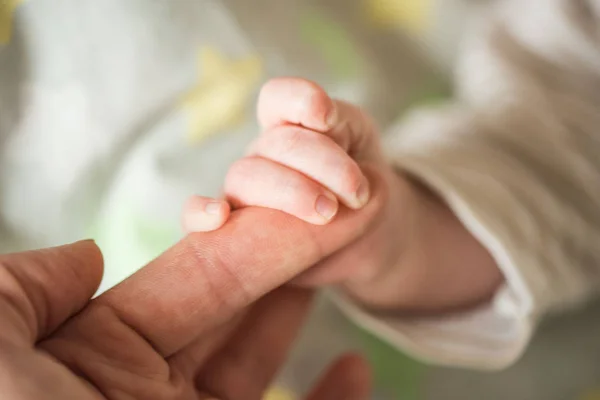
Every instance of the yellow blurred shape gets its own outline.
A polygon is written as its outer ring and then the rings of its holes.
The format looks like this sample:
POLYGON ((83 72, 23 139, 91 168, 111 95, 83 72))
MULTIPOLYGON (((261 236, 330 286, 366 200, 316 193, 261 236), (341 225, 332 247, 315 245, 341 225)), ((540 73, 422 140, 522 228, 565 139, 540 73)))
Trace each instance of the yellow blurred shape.
POLYGON ((289 391, 283 388, 279 387, 275 387, 275 388, 270 389, 266 394, 263 400, 295 400, 295 396, 289 391))
POLYGON ((7 44, 10 40, 12 34, 13 16, 14 13, 17 8, 24 0, 0 0, 0 45, 7 44))
POLYGON ((579 399, 582 400, 600 400, 600 387, 599 389, 593 390, 588 392, 583 396, 579 399))
POLYGON ((425 33, 429 27, 430 20, 433 8, 433 0, 365 0, 366 2, 368 16, 376 25, 386 27, 399 26, 414 34, 419 35, 425 33))
POLYGON ((199 66, 200 80, 198 84, 184 99, 183 107, 187 115, 188 124, 187 137, 192 143, 197 144, 208 137, 234 127, 243 121, 251 96, 261 77, 263 68, 260 58, 256 56, 251 56, 237 60, 230 60, 221 55, 215 48, 205 48, 200 51, 199 58, 199 66))

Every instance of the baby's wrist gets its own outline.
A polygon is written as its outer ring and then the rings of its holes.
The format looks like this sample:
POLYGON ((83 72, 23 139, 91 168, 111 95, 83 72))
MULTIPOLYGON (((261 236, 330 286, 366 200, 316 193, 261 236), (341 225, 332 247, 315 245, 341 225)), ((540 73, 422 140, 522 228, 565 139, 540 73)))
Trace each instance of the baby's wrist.
POLYGON ((380 251, 387 253, 386 262, 374 267, 369 279, 346 281, 343 286, 349 295, 369 308, 410 312, 443 312, 476 305, 491 298, 503 281, 503 276, 490 254, 466 228, 439 196, 422 184, 396 172, 390 180, 390 205, 383 221, 380 251))
POLYGON ((403 255, 407 253, 411 245, 411 233, 412 229, 408 227, 413 224, 414 219, 410 210, 416 207, 418 200, 413 183, 402 174, 397 172, 393 167, 384 169, 384 179, 386 183, 389 198, 377 230, 376 246, 371 249, 373 256, 369 258, 376 261, 367 265, 360 275, 355 275, 343 282, 342 286, 347 293, 357 301, 371 308, 382 309, 391 309, 404 308, 413 301, 407 297, 408 291, 399 292, 399 287, 411 281, 414 277, 406 276, 406 269, 401 267, 403 255))

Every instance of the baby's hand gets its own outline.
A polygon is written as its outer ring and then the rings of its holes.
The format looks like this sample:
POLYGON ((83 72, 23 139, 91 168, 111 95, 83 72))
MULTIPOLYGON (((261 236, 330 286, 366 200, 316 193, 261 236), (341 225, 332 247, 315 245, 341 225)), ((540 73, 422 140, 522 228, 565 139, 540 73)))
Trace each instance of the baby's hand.
MULTIPOLYGON (((361 170, 361 164, 374 161, 380 156, 376 134, 372 123, 358 108, 339 101, 334 101, 317 85, 302 79, 282 78, 270 81, 262 89, 258 104, 258 117, 264 131, 251 145, 245 157, 235 163, 228 172, 224 188, 226 199, 233 208, 248 206, 261 206, 282 211, 314 224, 326 224, 336 215, 340 203, 352 209, 361 209, 369 200, 369 182, 361 170)), ((187 213, 184 221, 187 229, 195 230, 218 227, 227 216, 227 206, 222 204, 212 218, 206 218, 201 221, 187 213)), ((196 199, 188 206, 196 212, 206 200, 196 199)), ((208 211, 217 210, 217 205, 210 204, 208 211)))
POLYGON ((502 277, 484 248, 471 236, 444 203, 425 187, 398 173, 384 160, 377 131, 369 117, 357 107, 332 99, 316 84, 300 79, 282 78, 269 81, 262 90, 258 106, 258 118, 264 130, 251 146, 246 156, 234 164, 228 172, 224 188, 225 200, 215 200, 199 197, 191 199, 184 212, 183 225, 187 231, 207 231, 219 228, 228 218, 230 207, 260 206, 280 210, 313 224, 326 224, 334 218, 341 205, 358 211, 369 201, 369 179, 376 179, 386 199, 378 204, 379 213, 369 226, 365 226, 360 238, 298 277, 296 283, 304 285, 343 284, 354 297, 374 307, 418 310, 445 309, 475 302, 490 295, 500 282, 502 277))

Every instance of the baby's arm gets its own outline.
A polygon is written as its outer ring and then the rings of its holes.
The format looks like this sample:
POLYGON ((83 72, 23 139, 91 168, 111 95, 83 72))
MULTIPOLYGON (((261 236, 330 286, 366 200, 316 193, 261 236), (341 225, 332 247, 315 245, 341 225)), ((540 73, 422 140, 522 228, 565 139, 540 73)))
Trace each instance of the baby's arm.
POLYGON ((396 340, 390 328, 401 331, 413 347, 427 358, 448 363, 492 368, 505 366, 515 361, 524 349, 537 322, 543 315, 583 302, 598 291, 600 278, 600 44, 597 27, 600 16, 600 1, 549 0, 501 1, 499 13, 484 19, 469 43, 458 78, 459 98, 453 106, 418 112, 398 129, 389 149, 397 166, 424 181, 443 197, 463 223, 491 253, 507 280, 490 304, 470 314, 456 315, 445 321, 426 321, 412 325, 391 316, 384 325, 374 319, 369 322, 386 332, 391 340, 396 340))
MULTIPOLYGON (((501 15, 487 18, 468 49, 459 83, 461 92, 454 105, 417 113, 402 125, 387 148, 397 168, 422 181, 447 203, 463 224, 455 224, 442 207, 433 207, 448 224, 444 242, 454 244, 448 249, 436 235, 408 243, 400 233, 414 233, 402 218, 393 217, 388 235, 362 242, 363 250, 337 260, 355 278, 368 271, 372 261, 392 260, 389 250, 379 246, 384 241, 402 247, 404 260, 419 256, 419 262, 390 263, 389 274, 399 311, 422 307, 423 293, 431 300, 442 298, 446 306, 475 294, 495 293, 494 299, 468 311, 421 319, 371 313, 351 301, 340 300, 341 306, 358 321, 419 358, 441 363, 484 368, 501 368, 515 361, 524 349, 539 318, 549 312, 582 302, 599 289, 600 273, 600 222, 598 208, 600 201, 600 139, 596 131, 600 125, 600 95, 600 54, 593 30, 600 11, 599 1, 545 0, 503 1, 501 15), (479 250, 479 243, 484 245, 504 274, 507 282, 496 291, 497 277, 487 252, 479 250), (462 233, 464 225, 479 242, 462 233), (416 296, 407 301, 407 291, 416 296)), ((353 166, 349 175, 353 184, 346 188, 335 187, 342 180, 330 181, 317 170, 313 180, 319 184, 291 191, 288 184, 273 192, 272 180, 268 190, 239 190, 240 184, 228 186, 235 202, 276 207, 313 223, 327 223, 314 208, 319 194, 359 209, 361 204, 352 202, 364 175, 353 166), (286 193, 299 201, 285 200, 286 193)), ((405 209, 407 204, 427 203, 413 185, 405 185, 404 202, 389 202, 395 210, 405 209)), ((369 290, 353 290, 362 301, 384 292, 371 285, 351 284, 351 290, 361 286, 369 290)), ((324 114, 318 120, 308 121, 309 131, 327 131, 324 114)), ((318 163, 314 162, 287 166, 306 175, 318 163)), ((340 277, 338 270, 316 268, 336 277, 340 277)), ((215 218, 226 219, 226 207, 215 218)), ((430 233, 440 231, 432 223, 430 233)), ((285 119, 283 125, 300 121, 285 119)), ((374 306, 381 301, 366 301, 374 306)), ((417 227, 423 220, 416 217, 417 227)))

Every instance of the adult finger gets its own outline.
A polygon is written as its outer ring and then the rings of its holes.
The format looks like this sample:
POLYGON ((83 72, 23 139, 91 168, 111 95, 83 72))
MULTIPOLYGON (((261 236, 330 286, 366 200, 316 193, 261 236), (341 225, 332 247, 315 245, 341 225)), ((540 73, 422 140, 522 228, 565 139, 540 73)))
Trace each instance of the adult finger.
POLYGON ((21 345, 31 345, 53 331, 68 318, 85 306, 99 286, 103 270, 103 262, 101 252, 91 240, 58 247, 0 256, 0 319, 2 323, 0 338, 21 345))
POLYGON ((307 398, 307 400, 366 400, 370 397, 371 385, 371 372, 367 363, 362 357, 355 355, 348 355, 339 359, 324 375, 307 398))
POLYGON ((247 157, 236 162, 230 169, 225 180, 224 191, 228 201, 236 208, 251 206, 259 206, 282 211, 311 223, 320 225, 328 223, 337 213, 339 206, 338 201, 333 193, 299 172, 270 160, 258 157, 247 157))
POLYGON ((368 181, 362 172, 360 166, 338 145, 328 136, 300 127, 292 125, 282 125, 267 130, 256 140, 249 153, 252 156, 258 156, 269 159, 302 173, 327 188, 340 198, 346 206, 357 209, 361 208, 368 200, 369 193, 368 181))
POLYGON ((332 223, 322 226, 308 224, 296 218, 277 211, 250 207, 232 213, 229 222, 217 231, 191 234, 124 282, 92 301, 86 312, 71 320, 65 330, 71 329, 75 335, 80 334, 76 328, 86 317, 88 326, 99 326, 109 319, 114 329, 127 329, 143 337, 163 356, 169 356, 188 345, 202 333, 228 319, 267 293, 280 286, 361 235, 380 212, 385 199, 381 186, 381 177, 373 175, 372 183, 373 193, 370 203, 358 212, 342 208, 332 223))
POLYGON ((237 332, 219 352, 205 364, 197 377, 198 388, 223 399, 260 399, 284 363, 293 342, 301 328, 312 298, 311 291, 289 288, 282 288, 261 299, 252 309, 245 321, 239 327, 237 332))
POLYGON ((185 232, 207 232, 215 230, 221 227, 228 219, 230 212, 230 206, 227 201, 220 199, 215 199, 199 196, 193 196, 185 203, 182 215, 182 226, 185 232))

